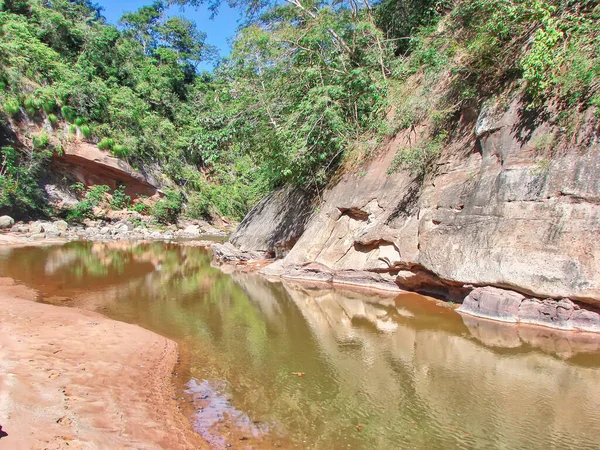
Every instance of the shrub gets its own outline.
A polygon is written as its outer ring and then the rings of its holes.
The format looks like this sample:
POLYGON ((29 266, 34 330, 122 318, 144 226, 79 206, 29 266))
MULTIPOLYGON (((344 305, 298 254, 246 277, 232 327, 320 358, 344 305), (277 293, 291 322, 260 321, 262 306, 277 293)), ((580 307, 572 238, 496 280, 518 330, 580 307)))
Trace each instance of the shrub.
POLYGON ((4 112, 10 115, 14 115, 18 113, 20 109, 20 107, 19 102, 15 99, 7 99, 3 104, 3 108, 4 112))
POLYGON ((71 124, 68 129, 69 129, 69 133, 74 135, 76 133, 77 129, 77 127, 75 125, 71 124))
POLYGON ((58 118, 55 114, 50 113, 47 117, 48 117, 48 121, 53 125, 54 125, 58 122, 58 118))
POLYGON ((79 128, 80 127, 85 124, 86 124, 86 122, 85 118, 78 117, 74 120, 75 126, 76 124, 79 128))
POLYGON ((131 205, 129 209, 136 212, 140 214, 145 214, 148 212, 149 208, 145 203, 140 202, 136 202, 131 205))
POLYGON ((44 101, 43 100, 42 106, 43 110, 47 113, 51 113, 55 110, 57 105, 54 99, 48 99, 44 101))
POLYGON ((41 132, 41 133, 33 137, 32 142, 33 140, 33 145, 35 149, 42 149, 46 148, 49 144, 49 137, 47 133, 45 132, 41 132))
POLYGON ((209 199, 203 192, 196 192, 191 195, 186 207, 186 216, 196 219, 204 219, 210 217, 210 209, 211 203, 209 199))
POLYGON ((27 97, 26 97, 23 103, 24 107, 26 111, 29 115, 34 115, 36 112, 36 103, 33 97, 29 96, 27 97))
POLYGON ((73 208, 69 210, 66 217, 67 221, 73 221, 78 222, 86 218, 93 218, 93 206, 88 201, 84 200, 75 204, 73 208))
POLYGON ((84 124, 79 127, 79 129, 83 136, 86 138, 90 137, 92 132, 90 127, 89 126, 84 124))
POLYGON ((94 185, 89 188, 86 194, 85 199, 89 201, 92 205, 94 207, 98 206, 103 199, 105 198, 105 194, 111 190, 107 185, 94 185))
POLYGON ((119 210, 127 208, 131 202, 131 198, 125 192, 125 186, 119 186, 112 194, 112 198, 110 204, 111 209, 115 210, 119 210))
POLYGON ((72 123, 75 119, 76 115, 75 111, 72 107, 68 106, 63 106, 61 109, 61 113, 64 119, 68 122, 72 123))
POLYGON ((114 140, 110 138, 104 137, 98 144, 98 148, 102 150, 109 150, 113 148, 115 144, 114 140))
POLYGON ((86 190, 86 188, 84 184, 80 182, 77 182, 70 186, 70 188, 80 195, 84 193, 86 190))
POLYGON ((154 205, 151 212, 157 222, 163 224, 167 224, 175 222, 181 211, 183 201, 181 192, 171 189, 170 189, 165 192, 165 197, 154 205))
POLYGON ((447 133, 443 131, 432 138, 427 139, 422 143, 413 147, 400 148, 396 154, 388 171, 389 174, 402 170, 409 170, 413 176, 419 177, 424 176, 434 160, 439 154, 441 150, 443 142, 447 138, 447 133))
POLYGON ((112 154, 117 157, 124 158, 126 157, 131 153, 130 149, 124 146, 119 144, 115 144, 112 149, 112 154))

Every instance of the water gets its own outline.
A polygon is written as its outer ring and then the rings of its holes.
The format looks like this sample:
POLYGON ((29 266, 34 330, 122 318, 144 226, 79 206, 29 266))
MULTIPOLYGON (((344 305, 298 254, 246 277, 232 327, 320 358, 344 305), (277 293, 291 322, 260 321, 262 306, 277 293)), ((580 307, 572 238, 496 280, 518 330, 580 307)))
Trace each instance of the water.
POLYGON ((0 249, 0 276, 9 276, 38 290, 41 301, 94 309, 114 319, 135 323, 178 341, 182 358, 176 369, 176 384, 181 406, 196 428, 216 448, 288 448, 313 449, 600 448, 600 338, 587 334, 570 334, 536 327, 518 327, 460 316, 452 309, 412 293, 395 296, 282 282, 270 282, 257 275, 240 273, 227 274, 210 266, 210 254, 201 248, 172 244, 115 242, 111 243, 71 243, 59 246, 0 249))

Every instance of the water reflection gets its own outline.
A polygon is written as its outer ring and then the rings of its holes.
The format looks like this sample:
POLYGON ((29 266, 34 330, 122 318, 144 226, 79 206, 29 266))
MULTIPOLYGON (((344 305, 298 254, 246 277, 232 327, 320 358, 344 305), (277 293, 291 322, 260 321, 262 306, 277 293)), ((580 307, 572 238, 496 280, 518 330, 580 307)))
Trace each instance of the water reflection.
POLYGON ((594 335, 558 332, 537 327, 520 327, 464 317, 412 293, 394 297, 283 282, 272 283, 256 275, 236 273, 229 276, 210 266, 210 256, 204 249, 161 243, 138 244, 118 243, 72 243, 57 247, 12 249, 0 253, 0 275, 14 277, 39 289, 47 301, 58 295, 69 298, 69 303, 91 307, 117 319, 136 323, 179 341, 182 359, 177 376, 189 413, 197 428, 212 440, 216 449, 232 442, 235 448, 317 448, 321 449, 456 448, 500 448, 597 447, 596 428, 600 423, 600 340, 594 335), (233 422, 242 430, 235 434, 220 434, 233 422))

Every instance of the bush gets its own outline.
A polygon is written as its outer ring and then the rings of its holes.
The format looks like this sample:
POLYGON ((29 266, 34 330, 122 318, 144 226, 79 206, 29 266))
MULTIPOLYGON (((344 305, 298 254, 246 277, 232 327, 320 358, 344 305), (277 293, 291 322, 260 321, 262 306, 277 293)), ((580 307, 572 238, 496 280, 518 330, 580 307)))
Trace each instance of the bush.
POLYGON ((43 100, 42 107, 45 113, 51 113, 55 110, 57 105, 56 104, 55 100, 51 99, 48 99, 44 101, 43 100))
POLYGON ((20 106, 18 101, 15 99, 9 99, 5 101, 3 105, 3 109, 6 114, 13 115, 17 114, 20 110, 20 106))
POLYGON ((89 201, 92 205, 94 207, 98 206, 103 199, 105 198, 105 194, 111 190, 107 185, 95 185, 90 187, 89 187, 85 197, 85 199, 89 201))
POLYGON ((47 133, 45 132, 41 132, 41 133, 33 137, 32 141, 33 141, 34 150, 35 149, 42 149, 46 148, 49 144, 49 137, 47 133))
POLYGON ((55 114, 50 113, 47 117, 48 117, 48 121, 53 125, 54 125, 58 122, 58 118, 55 114))
POLYGON ((125 158, 126 157, 131 153, 130 149, 124 146, 119 144, 115 144, 112 149, 112 154, 117 157, 121 158, 125 158))
POLYGON ((66 218, 68 222, 69 221, 79 222, 86 218, 93 218, 93 207, 88 200, 84 200, 75 204, 75 205, 72 209, 68 211, 66 218))
POLYGON ((23 104, 26 111, 29 115, 34 115, 36 112, 36 103, 34 98, 30 96, 26 97, 23 104))
POLYGON ((183 201, 182 194, 178 191, 170 189, 165 192, 165 197, 154 205, 151 212, 154 218, 158 223, 165 224, 174 223, 181 212, 182 205, 183 201))
POLYGON ((131 202, 131 198, 125 192, 125 187, 120 185, 112 194, 112 198, 110 204, 111 209, 115 210, 119 210, 127 208, 131 202))
POLYGON ((102 150, 110 150, 114 147, 115 143, 113 139, 104 137, 98 144, 98 148, 102 150))
POLYGON ((78 125, 76 126, 80 127, 85 124, 86 124, 86 120, 84 118, 78 117, 74 120, 75 125, 78 125))
POLYGON ((210 211, 211 201, 206 197, 204 193, 200 192, 196 192, 191 195, 186 207, 186 216, 196 219, 206 219, 210 218, 210 211))
POLYGON ((92 133, 91 128, 87 125, 84 124, 79 127, 79 129, 83 136, 86 138, 90 137, 92 133))
POLYGON ((443 143, 447 136, 447 133, 443 131, 432 138, 427 139, 422 143, 413 147, 404 148, 400 148, 396 154, 388 171, 389 174, 402 170, 409 170, 414 177, 423 177, 433 162, 439 155, 441 151, 443 143))
POLYGON ((75 111, 72 107, 68 106, 63 106, 61 109, 61 113, 63 117, 67 122, 72 123, 74 122, 76 115, 75 111))
POLYGON ((148 212, 149 208, 145 203, 140 202, 136 202, 131 205, 129 209, 136 212, 140 214, 145 214, 148 212))

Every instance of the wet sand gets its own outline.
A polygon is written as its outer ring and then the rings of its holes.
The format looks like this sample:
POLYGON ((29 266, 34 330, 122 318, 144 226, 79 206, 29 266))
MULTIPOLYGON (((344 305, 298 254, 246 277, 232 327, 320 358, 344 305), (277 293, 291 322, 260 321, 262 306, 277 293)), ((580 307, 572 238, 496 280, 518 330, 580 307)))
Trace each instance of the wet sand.
POLYGON ((178 408, 171 379, 171 373, 177 358, 177 346, 173 341, 137 326, 111 320, 96 313, 75 308, 58 307, 34 302, 36 292, 5 278, 0 278, 0 423, 3 432, 0 436, 0 449, 154 449, 206 449, 209 445, 193 431, 191 425, 178 408))

